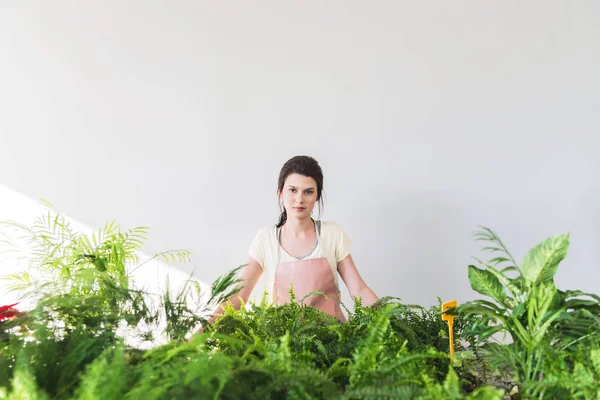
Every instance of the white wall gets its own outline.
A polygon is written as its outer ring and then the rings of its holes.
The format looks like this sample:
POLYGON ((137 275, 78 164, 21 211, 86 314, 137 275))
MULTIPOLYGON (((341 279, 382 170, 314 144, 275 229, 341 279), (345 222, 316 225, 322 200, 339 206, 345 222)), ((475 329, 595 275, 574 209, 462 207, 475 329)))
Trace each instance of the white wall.
POLYGON ((479 248, 470 235, 479 223, 496 229, 519 259, 534 244, 554 233, 572 231, 572 248, 558 275, 558 286, 600 292, 600 276, 595 249, 600 240, 600 179, 597 159, 600 148, 600 4, 596 1, 453 1, 341 1, 179 2, 110 0, 93 2, 35 1, 0 3, 0 182, 32 198, 45 197, 70 216, 94 227, 114 218, 127 227, 143 224, 154 228, 147 252, 183 247, 198 254, 191 266, 205 282, 246 261, 246 249, 258 228, 277 222, 276 179, 282 163, 295 154, 311 154, 324 168, 327 205, 322 219, 339 221, 354 240, 353 255, 365 279, 379 295, 396 295, 411 303, 434 304, 437 296, 462 301, 475 297, 467 282, 466 267, 479 248))

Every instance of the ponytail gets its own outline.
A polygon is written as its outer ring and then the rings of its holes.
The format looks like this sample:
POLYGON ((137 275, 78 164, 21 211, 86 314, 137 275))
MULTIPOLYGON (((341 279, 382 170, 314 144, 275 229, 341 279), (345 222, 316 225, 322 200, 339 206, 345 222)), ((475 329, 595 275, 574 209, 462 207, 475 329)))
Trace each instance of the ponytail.
POLYGON ((279 220, 279 221, 276 225, 277 228, 280 228, 286 223, 287 219, 287 213, 285 209, 285 207, 280 215, 279 220))

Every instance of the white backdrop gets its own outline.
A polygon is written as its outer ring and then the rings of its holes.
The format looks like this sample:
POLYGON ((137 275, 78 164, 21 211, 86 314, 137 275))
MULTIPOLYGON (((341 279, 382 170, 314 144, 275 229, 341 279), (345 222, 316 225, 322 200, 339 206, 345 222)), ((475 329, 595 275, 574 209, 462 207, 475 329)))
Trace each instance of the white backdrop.
POLYGON ((276 181, 280 166, 292 155, 309 154, 320 160, 325 175, 326 209, 322 219, 338 221, 354 240, 352 253, 365 279, 378 295, 396 295, 411 303, 434 304, 437 296, 464 301, 475 297, 468 284, 466 265, 480 252, 470 233, 480 224, 495 228, 518 259, 539 241, 555 233, 572 232, 572 247, 558 274, 558 287, 600 292, 600 276, 595 249, 600 241, 600 178, 597 158, 600 150, 600 4, 596 1, 416 1, 269 1, 236 2, 92 1, 0 2, 0 183, 32 199, 44 197, 70 216, 92 228, 114 218, 125 227, 148 224, 153 230, 147 253, 182 247, 197 253, 192 264, 180 266, 207 282, 245 261, 247 248, 258 228, 277 222, 276 181))

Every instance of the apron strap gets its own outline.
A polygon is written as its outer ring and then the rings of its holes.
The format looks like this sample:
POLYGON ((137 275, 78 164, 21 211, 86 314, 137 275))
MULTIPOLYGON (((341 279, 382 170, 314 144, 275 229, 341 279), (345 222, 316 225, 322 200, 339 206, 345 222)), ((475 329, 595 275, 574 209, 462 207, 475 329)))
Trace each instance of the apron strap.
MULTIPOLYGON (((280 262, 281 256, 281 229, 280 227, 276 227, 277 250, 277 266, 280 262)), ((311 253, 313 252, 320 243, 323 247, 323 245, 321 241, 321 220, 318 220, 314 223, 316 224, 317 242, 311 253)), ((325 247, 322 248, 325 249, 325 247)))

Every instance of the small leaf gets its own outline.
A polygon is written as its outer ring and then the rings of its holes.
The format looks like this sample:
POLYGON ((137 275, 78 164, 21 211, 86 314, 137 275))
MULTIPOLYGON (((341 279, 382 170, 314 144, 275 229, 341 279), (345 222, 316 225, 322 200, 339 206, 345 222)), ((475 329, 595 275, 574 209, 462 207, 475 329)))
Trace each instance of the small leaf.
POLYGON ((501 252, 504 251, 500 248, 492 246, 487 246, 489 247, 485 247, 481 250, 487 251, 485 250, 494 252, 495 251, 501 252))
POLYGON ((511 261, 507 258, 503 257, 497 257, 490 260, 489 261, 490 264, 496 265, 503 262, 506 262, 511 261))

